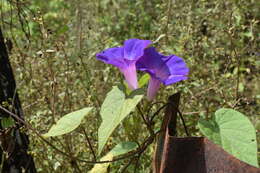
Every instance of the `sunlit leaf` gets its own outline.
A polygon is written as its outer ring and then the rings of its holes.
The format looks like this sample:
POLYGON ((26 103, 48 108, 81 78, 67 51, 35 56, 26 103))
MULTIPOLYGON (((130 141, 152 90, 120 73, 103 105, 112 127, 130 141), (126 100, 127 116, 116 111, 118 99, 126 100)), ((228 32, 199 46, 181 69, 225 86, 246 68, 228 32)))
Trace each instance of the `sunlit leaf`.
MULTIPOLYGON (((95 164, 94 167, 87 173, 107 173, 108 166, 111 164, 108 162, 109 163, 95 164)), ((100 159, 100 161, 111 161, 113 160, 113 155, 110 153, 108 153, 108 154, 100 159)))
POLYGON ((237 111, 230 109, 223 108, 215 112, 215 115, 212 120, 207 121, 205 120, 200 120, 198 125, 202 133, 215 143, 221 145, 223 148, 225 150, 239 159, 245 162, 254 166, 258 167, 257 156, 257 148, 256 135, 256 131, 254 127, 247 117, 241 113, 237 111))
POLYGON ((92 108, 90 107, 89 107, 73 112, 72 112, 64 116, 60 119, 58 120, 56 124, 52 126, 48 133, 47 133, 42 136, 46 137, 57 136, 69 133, 70 132, 77 128, 81 123, 82 119, 90 112, 92 108))
MULTIPOLYGON (((112 158, 120 155, 125 154, 131 151, 132 151, 138 147, 138 145, 134 142, 123 142, 118 144, 110 151, 110 152, 106 154, 107 155, 103 157, 99 160, 102 161, 110 161, 114 159, 112 158)), ((110 164, 111 163, 104 163, 102 164, 97 164, 93 167, 89 173, 106 173, 107 171, 107 169, 110 164)))
POLYGON ((98 130, 98 142, 99 144, 98 149, 98 153, 100 154, 103 148, 109 137, 112 133, 114 130, 127 115, 132 111, 133 111, 137 104, 139 103, 143 96, 143 91, 139 89, 134 91, 126 98, 124 92, 117 87, 113 87, 113 88, 107 95, 103 104, 102 105, 100 113, 102 118, 102 122, 98 130))

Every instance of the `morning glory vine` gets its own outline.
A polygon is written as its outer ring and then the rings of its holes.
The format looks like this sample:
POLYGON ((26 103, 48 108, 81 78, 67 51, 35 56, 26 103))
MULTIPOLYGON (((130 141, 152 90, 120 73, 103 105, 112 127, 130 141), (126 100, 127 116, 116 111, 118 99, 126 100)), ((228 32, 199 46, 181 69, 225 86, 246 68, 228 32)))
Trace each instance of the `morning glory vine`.
MULTIPOLYGON (((158 131, 154 127, 155 122, 154 118, 166 107, 174 105, 168 101, 167 102, 156 102, 156 96, 161 84, 168 86, 188 79, 189 69, 184 59, 173 54, 167 56, 160 53, 153 46, 153 42, 149 40, 143 40, 134 38, 124 41, 124 46, 108 48, 96 54, 96 59, 108 64, 116 66, 123 75, 130 91, 130 94, 124 86, 115 86, 108 92, 99 112, 102 122, 99 127, 98 132, 98 141, 97 156, 102 156, 104 147, 109 138, 115 130, 130 113, 142 117, 136 121, 133 127, 139 130, 139 126, 145 124, 145 128, 150 135, 144 137, 143 141, 128 142, 122 142, 118 144, 97 161, 93 145, 89 142, 90 147, 93 155, 94 161, 90 161, 81 159, 76 160, 88 163, 105 164, 101 167, 105 169, 109 166, 109 163, 123 159, 131 159, 126 167, 135 159, 139 159, 141 155, 154 141, 156 137, 166 129, 161 127, 158 131), (146 94, 144 94, 142 86, 138 87, 137 71, 145 72, 151 77, 144 83, 147 84, 146 94), (151 111, 154 105, 163 103, 163 105, 153 113, 151 111), (142 101, 145 95, 147 101, 142 101), (124 156, 118 157, 120 155, 124 156)), ((210 120, 201 118, 198 123, 198 127, 202 133, 217 144, 222 145, 222 143, 228 143, 231 145, 221 146, 226 150, 240 159, 248 163, 257 167, 257 147, 254 127, 244 115, 234 110, 225 108, 216 111, 215 116, 210 120), (242 149, 238 147, 244 145, 254 152, 248 157, 248 152, 244 151, 241 155, 236 153, 242 149), (238 131, 240 135, 235 137, 240 139, 238 143, 233 144, 233 131, 238 131), (226 129, 226 122, 233 124, 226 129), (248 133, 244 133, 244 125, 248 129, 248 133), (214 136, 215 132, 219 132, 218 137, 214 136), (221 138, 222 134, 226 138, 221 138), (217 127, 221 129, 213 129, 217 127)), ((63 116, 47 133, 42 136, 47 137, 57 136, 69 133, 78 127, 85 116, 89 114, 94 108, 92 107, 87 107, 63 116)), ((99 170, 101 166, 95 165, 92 170, 94 172, 99 170)), ((181 117, 187 135, 188 133, 183 118, 181 117)), ((177 109, 177 113, 181 116, 181 112, 177 109)))

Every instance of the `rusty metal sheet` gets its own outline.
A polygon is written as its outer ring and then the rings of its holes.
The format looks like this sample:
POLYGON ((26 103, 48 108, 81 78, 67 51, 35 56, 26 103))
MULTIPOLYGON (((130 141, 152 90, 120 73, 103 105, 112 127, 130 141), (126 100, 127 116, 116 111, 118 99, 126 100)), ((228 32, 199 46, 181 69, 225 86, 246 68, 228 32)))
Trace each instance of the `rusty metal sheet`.
POLYGON ((206 138, 202 137, 191 137, 179 138, 175 137, 167 136, 162 161, 160 173, 260 173, 260 169, 250 165, 244 162, 239 160, 225 151, 219 146, 215 144, 206 138))
POLYGON ((260 169, 250 165, 236 158, 222 149, 222 148, 204 137, 186 137, 180 138, 175 136, 177 136, 176 128, 177 124, 176 122, 180 97, 179 93, 169 96, 168 103, 170 102, 166 108, 164 119, 161 127, 162 131, 159 135, 157 142, 156 150, 154 155, 153 162, 153 172, 156 173, 260 173, 260 169))

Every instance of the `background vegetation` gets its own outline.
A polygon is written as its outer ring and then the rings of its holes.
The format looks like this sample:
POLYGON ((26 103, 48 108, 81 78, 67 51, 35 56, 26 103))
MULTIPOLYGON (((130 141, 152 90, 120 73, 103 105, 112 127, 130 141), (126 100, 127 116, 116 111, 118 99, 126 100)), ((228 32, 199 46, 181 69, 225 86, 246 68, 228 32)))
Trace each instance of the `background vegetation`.
MULTIPOLYGON (((7 40, 10 50, 9 54, 15 75, 19 93, 27 121, 41 133, 45 133, 62 115, 87 106, 92 106, 96 108, 84 121, 83 125, 71 134, 60 137, 49 139, 52 144, 72 156, 87 160, 94 159, 87 141, 88 138, 96 152, 97 146, 97 130, 100 124, 99 109, 107 93, 112 87, 124 80, 116 68, 96 60, 94 54, 106 48, 121 45, 124 40, 131 38, 149 39, 155 41, 160 51, 166 54, 175 54, 184 58, 190 69, 189 80, 174 85, 162 88, 156 101, 166 101, 167 97, 177 91, 182 91, 181 109, 190 133, 195 136, 201 135, 196 125, 200 116, 208 118, 220 107, 234 108, 248 116, 257 129, 258 144, 260 141, 260 100, 259 75, 260 59, 259 44, 260 18, 259 1, 255 0, 150 0, 46 0, 42 1, 16 0, 1 0, 1 27, 7 40)), ((34 158, 39 172, 87 172, 93 165, 73 160, 59 153, 36 136, 32 131, 28 131, 30 138, 30 151, 34 158)), ((109 142, 104 153, 114 146, 118 142, 123 140, 142 141, 143 137, 147 135, 144 124, 139 123, 137 114, 133 113, 123 124, 124 128, 119 127, 109 142)), ((149 172, 151 168, 151 160, 154 149, 151 145, 138 162, 134 162, 127 171, 132 173, 136 163, 138 164, 138 172, 149 172)), ((119 172, 127 162, 127 159, 111 164, 110 172, 119 172)), ((159 126, 162 118, 158 117, 157 121, 159 126)), ((179 133, 184 135, 184 130, 180 128, 179 133)))

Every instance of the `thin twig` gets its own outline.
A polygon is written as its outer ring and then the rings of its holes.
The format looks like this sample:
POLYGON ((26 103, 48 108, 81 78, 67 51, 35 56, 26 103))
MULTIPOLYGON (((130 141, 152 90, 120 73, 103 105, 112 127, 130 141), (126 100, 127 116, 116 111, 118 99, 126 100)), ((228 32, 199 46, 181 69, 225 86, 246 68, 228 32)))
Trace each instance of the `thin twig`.
POLYGON ((167 104, 164 102, 155 102, 151 104, 147 112, 147 114, 150 114, 150 112, 153 106, 157 104, 167 104))
POLYGON ((189 115, 202 113, 207 111, 198 111, 196 112, 185 112, 181 114, 184 115, 189 115))
POLYGON ((141 117, 148 128, 149 126, 149 121, 148 123, 149 119, 148 121, 141 110, 139 105, 137 105, 137 108, 141 116, 141 117))
POLYGON ((95 162, 97 160, 95 152, 89 138, 84 128, 82 126, 81 128, 84 134, 87 141, 89 147, 93 156, 95 162))
POLYGON ((37 132, 37 130, 33 128, 30 124, 26 122, 18 116, 17 115, 13 113, 1 106, 0 105, 0 109, 1 109, 10 115, 18 121, 24 124, 27 128, 31 130, 39 137, 50 146, 57 151, 62 154, 70 158, 71 156, 57 148, 44 138, 41 134, 37 132))
POLYGON ((136 163, 135 166, 134 173, 138 172, 137 171, 137 168, 140 160, 141 154, 141 152, 137 157, 136 163))
POLYGON ((170 21, 170 19, 172 8, 171 9, 172 4, 172 0, 168 0, 167 7, 168 5, 167 14, 167 22, 165 27, 165 31, 164 32, 166 36, 165 35, 166 40, 166 44, 168 44, 168 29, 170 21))
POLYGON ((160 107, 153 115, 150 120, 152 122, 156 115, 158 115, 160 112, 162 110, 168 105, 171 103, 166 103, 166 104, 160 107))
POLYGON ((190 136, 188 132, 187 127, 185 123, 184 119, 181 112, 178 110, 180 109, 177 110, 183 124, 185 131, 186 135, 189 136, 190 136))
MULTIPOLYGON (((136 155, 136 154, 143 153, 147 148, 153 141, 155 138, 161 131, 157 131, 157 132, 147 138, 138 149, 133 152, 130 153, 120 157, 116 158, 112 160, 102 161, 91 161, 80 159, 75 157, 72 159, 88 164, 97 164, 110 163, 125 159, 129 158, 136 155)), ((34 128, 28 123, 26 122, 15 114, 4 108, 5 107, 0 106, 0 110, 1 109, 23 124, 29 129, 31 130, 44 141, 44 142, 50 146, 55 150, 61 154, 71 159, 71 155, 68 154, 62 151, 53 145, 48 141, 34 128)))

